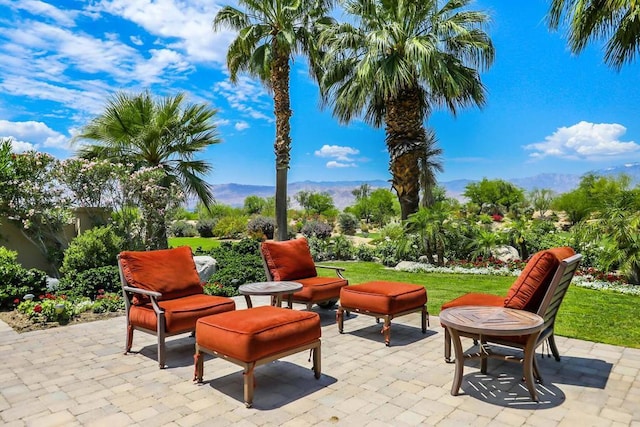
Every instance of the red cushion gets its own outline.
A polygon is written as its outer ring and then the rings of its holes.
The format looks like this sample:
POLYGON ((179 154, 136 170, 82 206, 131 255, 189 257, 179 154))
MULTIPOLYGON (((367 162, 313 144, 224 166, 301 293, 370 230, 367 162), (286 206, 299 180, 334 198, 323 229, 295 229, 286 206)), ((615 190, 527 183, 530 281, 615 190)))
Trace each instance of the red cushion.
POLYGON ((274 281, 280 281, 293 280, 317 276, 316 270, 306 238, 300 238, 291 240, 278 242, 276 241, 266 241, 261 244, 261 250, 268 268, 272 275, 274 281))
POLYGON ((321 335, 320 316, 315 312, 291 310, 279 307, 265 306, 224 313, 205 317, 198 320, 196 328, 196 342, 203 347, 245 362, 251 362, 307 344, 319 339, 321 335))
MULTIPOLYGON (((159 301, 159 305, 165 312, 166 332, 171 333, 194 330, 196 325, 198 318, 228 311, 235 311, 235 303, 232 299, 223 297, 197 294, 176 299, 159 301)), ((151 304, 139 306, 131 306, 129 317, 133 325, 153 330, 157 330, 157 318, 151 304)))
POLYGON ((162 299, 169 299, 196 294, 202 294, 203 291, 190 247, 186 246, 173 249, 146 251, 141 252, 135 251, 125 251, 120 253, 120 262, 125 280, 132 286, 162 293, 162 299))
POLYGON ((319 301, 323 301, 331 299, 338 299, 340 295, 340 289, 348 285, 348 281, 337 277, 321 277, 317 276, 304 279, 298 279, 295 281, 303 285, 303 289, 293 294, 293 299, 299 301, 307 301, 312 302, 319 301))
POLYGON ((346 287, 341 290, 340 295, 340 304, 342 307, 355 308, 381 314, 394 314, 424 306, 427 301, 427 295, 426 290, 423 286, 398 282, 376 281, 346 287))
POLYGON ((505 297, 491 294, 475 293, 468 293, 448 302, 444 303, 441 307, 441 311, 442 310, 453 307, 472 305, 485 306, 496 306, 500 307, 504 306, 505 297))
POLYGON ((525 267, 525 268, 510 288, 504 301, 504 306, 509 308, 533 311, 536 311, 540 304, 555 272, 560 262, 553 252, 544 250, 534 254, 525 267))

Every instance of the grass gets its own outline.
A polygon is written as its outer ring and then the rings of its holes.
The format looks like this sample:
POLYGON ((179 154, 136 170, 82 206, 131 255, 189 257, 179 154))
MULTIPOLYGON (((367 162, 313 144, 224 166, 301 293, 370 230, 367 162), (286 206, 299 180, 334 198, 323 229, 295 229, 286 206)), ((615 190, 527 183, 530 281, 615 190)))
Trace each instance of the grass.
POLYGON ((169 247, 190 246, 194 250, 200 248, 205 251, 215 248, 219 247, 221 242, 220 240, 214 238, 192 237, 173 237, 168 239, 169 247))
MULTIPOLYGON (((557 335, 589 341, 636 348, 640 348, 640 296, 622 294, 611 291, 586 289, 575 286, 571 286, 566 295, 556 321, 555 331, 557 335)), ((334 261, 325 264, 346 268, 345 274, 351 285, 376 280, 396 281, 419 284, 426 287, 428 294, 428 310, 431 315, 438 315, 441 304, 469 292, 476 292, 505 295, 515 278, 496 276, 398 272, 376 263, 334 261)), ((333 274, 320 269, 318 273, 325 276, 333 274)))

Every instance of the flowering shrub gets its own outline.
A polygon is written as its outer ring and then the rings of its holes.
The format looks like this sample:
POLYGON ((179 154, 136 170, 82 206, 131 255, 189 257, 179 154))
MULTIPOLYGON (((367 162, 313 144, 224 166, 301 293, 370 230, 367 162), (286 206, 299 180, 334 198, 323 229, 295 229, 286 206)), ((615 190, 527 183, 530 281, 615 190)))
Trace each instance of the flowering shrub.
POLYGON ((504 218, 503 215, 499 214, 493 214, 491 217, 494 222, 502 222, 503 218, 504 218))
POLYGON ((26 269, 17 262, 17 252, 9 250, 4 247, 0 246, 0 308, 10 308, 12 303, 16 298, 20 298, 27 293, 40 294, 46 290, 46 274, 42 271, 35 269, 26 269))
POLYGON ((124 301, 122 296, 120 293, 106 292, 102 289, 100 289, 93 304, 92 309, 94 313, 116 312, 124 309, 124 301))
POLYGON ((20 303, 17 308, 18 311, 26 315, 35 322, 43 323, 48 322, 58 322, 62 324, 67 323, 74 314, 74 308, 72 303, 64 295, 58 296, 48 293, 43 295, 40 295, 38 299, 26 300, 20 303))

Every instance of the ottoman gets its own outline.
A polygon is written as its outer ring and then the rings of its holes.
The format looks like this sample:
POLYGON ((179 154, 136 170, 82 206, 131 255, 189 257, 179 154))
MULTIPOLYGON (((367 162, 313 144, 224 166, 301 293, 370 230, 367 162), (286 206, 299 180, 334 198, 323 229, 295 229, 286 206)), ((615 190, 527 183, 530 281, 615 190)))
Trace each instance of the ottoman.
POLYGON ((391 319, 410 313, 421 312, 422 320, 422 332, 425 334, 428 321, 428 313, 426 308, 427 294, 423 286, 398 282, 374 281, 356 285, 348 286, 341 289, 340 298, 340 305, 337 312, 337 320, 339 332, 343 334, 344 311, 359 313, 376 317, 377 322, 381 318, 385 319, 382 331, 386 345, 390 346, 390 333, 391 319))
POLYGON ((254 308, 227 312, 200 318, 196 324, 195 368, 194 381, 202 382, 203 372, 203 352, 223 358, 244 368, 244 398, 246 407, 251 407, 253 401, 254 381, 254 368, 258 366, 304 350, 313 349, 313 368, 316 379, 320 378, 320 342, 321 330, 319 314, 306 311, 298 311, 272 306, 262 306, 254 308))

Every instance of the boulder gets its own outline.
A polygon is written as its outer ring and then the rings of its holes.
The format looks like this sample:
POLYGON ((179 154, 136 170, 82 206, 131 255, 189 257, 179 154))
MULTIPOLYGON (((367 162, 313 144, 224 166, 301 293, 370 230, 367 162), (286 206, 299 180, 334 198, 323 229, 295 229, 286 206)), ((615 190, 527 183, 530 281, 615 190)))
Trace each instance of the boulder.
POLYGON ((517 260, 521 259, 517 249, 511 246, 506 245, 502 245, 491 249, 491 253, 493 257, 503 262, 508 262, 517 260))
POLYGON ((217 262, 213 257, 209 256, 194 256, 194 259, 196 266, 197 271, 200 277, 201 282, 207 282, 210 277, 216 272, 217 268, 217 262))

